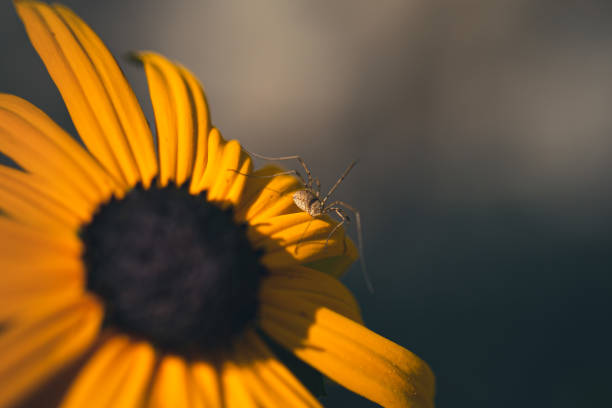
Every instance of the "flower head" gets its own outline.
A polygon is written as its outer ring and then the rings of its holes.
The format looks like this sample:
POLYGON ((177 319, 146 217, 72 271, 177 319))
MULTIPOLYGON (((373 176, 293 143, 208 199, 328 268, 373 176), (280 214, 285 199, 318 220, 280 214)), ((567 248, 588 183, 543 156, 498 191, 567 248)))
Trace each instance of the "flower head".
POLYGON ((236 141, 226 141, 211 124, 205 95, 197 79, 185 68, 149 51, 134 55, 144 66, 155 116, 156 145, 139 103, 114 59, 96 34, 74 13, 62 6, 24 0, 14 2, 29 36, 61 94, 86 150, 39 109, 15 96, 0 94, 0 149, 24 169, 0 166, 0 407, 21 401, 79 358, 83 361, 61 401, 63 407, 104 406, 186 407, 191 406, 320 406, 317 400, 276 355, 278 344, 329 378, 384 406, 432 407, 433 403, 433 376, 427 365, 412 353, 363 327, 356 300, 337 279, 359 254, 341 227, 325 242, 336 222, 328 217, 313 218, 293 205, 291 193, 302 186, 296 177, 272 175, 282 171, 272 165, 253 172, 250 157, 236 141))

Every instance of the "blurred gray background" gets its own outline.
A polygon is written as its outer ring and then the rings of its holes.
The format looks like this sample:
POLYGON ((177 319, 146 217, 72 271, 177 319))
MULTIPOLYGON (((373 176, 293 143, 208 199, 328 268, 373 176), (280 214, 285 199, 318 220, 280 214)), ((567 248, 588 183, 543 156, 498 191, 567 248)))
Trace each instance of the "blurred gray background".
MULTIPOLYGON (((612 406, 610 393, 612 285, 610 250, 612 242, 612 3, 607 1, 497 0, 435 1, 216 1, 109 0, 104 2, 66 0, 98 33, 116 56, 134 50, 151 49, 177 60, 195 72, 207 90, 214 123, 226 137, 239 139, 249 150, 268 155, 300 154, 328 187, 353 158, 361 161, 335 195, 362 210, 367 260, 376 291, 369 295, 356 265, 344 279, 359 299, 368 326, 422 356, 437 374, 438 407, 612 406)), ((62 101, 31 46, 10 2, 0 4, 0 89, 29 99, 74 133, 62 101)), ((364 407, 372 404, 330 384, 325 405, 364 407)), ((145 79, 140 69, 120 61, 150 117, 151 113, 145 79)))

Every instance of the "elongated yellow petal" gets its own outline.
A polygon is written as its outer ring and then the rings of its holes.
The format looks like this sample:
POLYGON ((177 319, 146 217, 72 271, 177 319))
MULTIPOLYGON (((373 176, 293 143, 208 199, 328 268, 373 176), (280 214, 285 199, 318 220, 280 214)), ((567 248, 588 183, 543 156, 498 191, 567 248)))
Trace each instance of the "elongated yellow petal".
POLYGON ((201 103, 201 90, 194 88, 194 84, 188 81, 186 70, 158 54, 150 52, 142 52, 135 56, 143 63, 148 80, 151 99, 155 115, 160 159, 160 185, 165 186, 169 180, 175 181, 177 185, 181 185, 192 175, 195 147, 200 126, 208 127, 207 123, 200 123, 199 121, 207 122, 196 109, 203 107, 194 105, 197 97, 201 103))
POLYGON ((385 407, 409 407, 428 408, 433 407, 434 377, 427 364, 409 351, 360 325, 356 322, 326 308, 320 308, 312 313, 305 315, 296 314, 289 310, 282 310, 262 305, 261 327, 277 341, 292 351, 300 358, 343 386, 385 407))
POLYGON ((256 408, 259 406, 249 391, 249 390, 242 377, 240 367, 231 361, 230 360, 224 362, 221 375, 222 383, 223 406, 226 408, 256 408))
POLYGON ((42 288, 60 282, 81 282, 84 275, 82 262, 79 256, 79 246, 78 241, 73 243, 77 249, 58 247, 53 244, 53 237, 38 234, 27 227, 0 217, 0 286, 14 289, 36 287, 40 286, 42 288))
MULTIPOLYGON (((232 185, 229 189, 225 198, 225 202, 235 207, 239 204, 242 199, 242 195, 247 184, 248 175, 247 177, 246 174, 250 174, 253 170, 253 164, 250 157, 243 154, 244 159, 241 158, 242 165, 238 168, 239 174, 237 174, 232 185)), ((236 215, 234 212, 234 217, 236 221, 241 222, 236 215)))
POLYGON ((225 143, 218 129, 212 128, 208 136, 207 157, 207 164, 198 184, 190 186, 190 191, 192 194, 201 192, 203 190, 209 190, 214 185, 219 169, 219 163, 221 160, 225 143))
MULTIPOLYGON (((237 171, 242 168, 245 161, 250 161, 250 159, 246 154, 242 152, 240 145, 236 140, 231 140, 224 145, 223 152, 217 165, 219 167, 208 193, 208 200, 221 203, 225 206, 236 203, 228 200, 227 193, 234 186, 234 181, 238 178, 244 179, 245 176, 237 174, 237 171)), ((239 198, 240 191, 234 193, 234 199, 239 198)))
POLYGON ((72 11, 65 6, 55 4, 54 8, 72 30, 74 35, 92 61, 105 88, 115 113, 140 173, 140 179, 145 187, 149 187, 151 179, 157 174, 157 161, 154 150, 152 136, 144 115, 135 95, 126 80, 116 61, 104 44, 94 31, 72 11))
POLYGON ((253 239, 264 237, 265 239, 257 241, 264 245, 266 249, 277 250, 279 246, 284 247, 302 242, 332 238, 336 239, 340 234, 343 239, 344 231, 341 229, 335 231, 334 235, 329 235, 332 231, 337 223, 328 217, 320 217, 314 218, 304 212, 300 212, 269 218, 263 223, 255 224, 252 229, 253 239))
MULTIPOLYGON (((133 126, 140 122, 139 130, 143 131, 142 116, 131 117, 133 113, 139 109, 129 87, 112 58, 102 44, 91 31, 84 28, 84 23, 75 21, 76 17, 62 8, 56 8, 36 1, 22 0, 15 3, 17 11, 23 22, 33 45, 43 61, 62 96, 75 125, 85 144, 113 177, 131 186, 137 182, 140 176, 134 155, 130 148, 127 132, 132 134, 133 126), (132 109, 125 109, 129 104, 132 109), (131 120, 135 121, 131 124, 127 124, 131 120)), ((147 145, 138 146, 139 140, 134 140, 132 144, 138 148, 146 149, 147 145)))
POLYGON ((8 406, 24 395, 28 391, 83 353, 97 336, 102 317, 101 307, 95 301, 83 297, 81 301, 38 321, 33 321, 11 326, 0 335, 0 389, 0 406, 8 406))
POLYGON ((339 313, 359 323, 362 321, 358 305, 350 291, 337 279, 326 274, 309 268, 295 266, 284 270, 271 270, 270 274, 262 283, 260 291, 260 303, 282 310, 288 310, 299 315, 312 315, 319 307, 326 307, 339 313))
POLYGON ((26 318, 30 318, 43 315, 52 311, 63 307, 79 298, 83 294, 83 290, 79 287, 71 286, 64 288, 56 288, 52 290, 33 292, 25 294, 15 295, 5 295, 0 301, 0 321, 7 324, 26 318))
POLYGON ((114 394, 110 406, 121 408, 129 408, 141 406, 145 399, 148 385, 154 368, 155 360, 155 353, 151 345, 145 342, 140 342, 132 346, 132 354, 128 371, 126 376, 124 376, 118 388, 114 394))
POLYGON ((65 251, 33 244, 31 241, 9 242, 10 246, 0 239, 0 271, 10 271, 10 273, 0 273, 0 285, 19 284, 20 281, 36 280, 47 283, 47 279, 58 279, 62 280, 79 276, 83 275, 83 266, 78 254, 66 254, 65 251))
MULTIPOLYGON (((275 166, 267 166, 251 172, 250 177, 248 177, 242 196, 242 200, 238 204, 235 209, 237 219, 244 222, 246 218, 247 211, 251 208, 268 183, 274 179, 274 177, 267 178, 283 170, 275 166)), ((271 193, 275 193, 277 198, 281 195, 281 192, 274 191, 270 191, 271 193)))
POLYGON ((238 345, 236 352, 236 359, 242 381, 251 395, 256 401, 258 406, 273 407, 321 407, 320 403, 316 399, 273 354, 259 337, 254 332, 247 332, 241 344, 238 345))
POLYGON ((344 243, 344 247, 346 250, 343 255, 330 257, 310 262, 304 263, 304 266, 327 273, 334 277, 339 278, 346 272, 350 265, 358 259, 359 253, 353 242, 350 238, 345 237, 344 243))
MULTIPOLYGON (((113 335, 102 344, 96 351, 85 367, 80 372, 78 376, 68 391, 61 405, 64 408, 68 407, 73 408, 86 406, 91 398, 91 394, 98 390, 102 391, 100 382, 108 375, 112 373, 114 364, 120 361, 124 354, 129 348, 129 340, 127 336, 119 335, 113 335)), ((98 398, 93 398, 94 401, 98 398)))
POLYGON ((106 172, 64 131, 39 109, 24 100, 12 95, 0 94, 0 150, 12 158, 26 170, 45 180, 50 189, 57 190, 69 205, 81 211, 91 211, 91 207, 106 199, 112 191, 117 189, 116 183, 111 180, 106 172))
POLYGON ((22 314, 38 314, 63 305, 81 295, 83 291, 83 272, 80 260, 81 244, 75 235, 59 235, 37 230, 4 217, 0 217, 0 295, 2 299, 0 303, 0 319, 4 320, 22 314))
MULTIPOLYGON (((5 257, 0 257, 0 290, 12 290, 17 291, 22 289, 25 291, 37 288, 41 289, 59 284, 75 282, 83 283, 84 279, 84 267, 80 259, 76 257, 67 257, 61 253, 53 255, 38 257, 32 256, 29 258, 19 260, 19 263, 4 262, 5 257)), ((36 254, 37 248, 33 248, 28 254, 36 254)))
POLYGON ((188 408, 191 406, 189 401, 190 391, 190 373, 184 360, 180 357, 171 355, 163 358, 153 385, 152 392, 148 406, 151 408, 188 408))
POLYGON ((26 255, 30 255, 36 251, 42 255, 47 254, 62 254, 67 257, 76 257, 80 256, 82 244, 75 234, 63 234, 53 233, 36 229, 3 216, 0 216, 0 258, 19 260, 22 262, 26 262, 30 260, 26 255))
POLYGON ((26 194, 19 194, 9 190, 6 185, 0 185, 0 209, 12 218, 20 221, 33 227, 49 230, 62 230, 69 231, 75 229, 73 225, 66 225, 60 220, 47 213, 33 202, 23 196, 26 194))
MULTIPOLYGON (((235 207, 241 202, 244 189, 247 183, 248 176, 246 176, 252 172, 252 160, 244 152, 241 154, 240 163, 238 169, 239 173, 237 173, 224 199, 224 202, 235 207)), ((235 214, 236 221, 243 221, 238 219, 235 214)))
POLYGON ((12 217, 33 226, 54 230, 75 231, 81 221, 74 213, 68 210, 61 204, 50 198, 30 184, 27 177, 18 177, 26 174, 22 172, 0 165, 0 208, 12 217))
POLYGON ((9 194, 17 197, 27 202, 34 207, 44 209, 44 212, 57 221, 70 226, 76 226, 85 219, 81 214, 73 209, 69 204, 60 199, 41 183, 41 179, 30 174, 6 166, 0 165, 0 189, 9 194))
POLYGON ((33 273, 26 273, 16 272, 11 269, 5 269, 3 275, 0 279, 0 320, 4 321, 31 316, 41 315, 75 302, 79 298, 83 296, 84 292, 83 276, 82 271, 69 271, 73 274, 63 271, 47 271, 50 273, 42 273, 37 271, 33 273))
POLYGON ((5 321, 30 316, 42 315, 71 303, 80 298, 84 292, 84 278, 83 267, 79 259, 58 255, 53 255, 33 248, 27 253, 23 253, 17 258, 13 251, 10 256, 0 254, 0 308, 0 320, 5 321))
POLYGON ((265 253, 261 260, 263 264, 269 268, 285 267, 295 263, 304 264, 331 257, 346 255, 347 251, 344 238, 340 239, 333 237, 328 240, 326 238, 305 240, 302 242, 288 245, 284 247, 279 245, 275 247, 271 248, 269 252, 265 253))
POLYGON ((252 173, 245 186, 243 197, 237 209, 237 219, 249 221, 250 225, 255 225, 277 215, 301 211, 294 205, 292 196, 294 191, 302 186, 300 181, 296 177, 284 175, 280 176, 273 176, 285 170, 275 166, 267 166, 252 173))
POLYGON ((91 216, 91 212, 82 207, 76 206, 63 195, 61 191, 55 188, 42 177, 36 174, 28 173, 6 166, 0 165, 0 177, 10 183, 18 184, 23 186, 22 188, 34 191, 45 203, 49 203, 50 208, 49 212, 59 218, 76 219, 82 222, 90 221, 91 216))
POLYGON ((203 407, 210 408, 218 408, 222 406, 222 400, 220 390, 219 376, 215 367, 208 362, 198 361, 191 365, 191 374, 193 378, 193 385, 195 393, 198 394, 199 398, 202 403, 203 407))
POLYGON ((331 231, 329 223, 324 223, 323 220, 317 220, 317 224, 315 224, 315 229, 311 228, 314 220, 308 213, 302 211, 298 212, 294 212, 271 217, 264 222, 252 225, 248 232, 248 237, 255 245, 267 239, 273 234, 287 234, 286 230, 299 226, 298 239, 301 237, 302 233, 312 232, 316 229, 323 229, 328 228, 328 231, 331 231))
POLYGON ((211 124, 209 108, 203 88, 195 76, 188 70, 183 67, 179 68, 193 99, 193 104, 195 112, 196 126, 197 144, 193 169, 191 177, 192 177, 190 189, 194 188, 198 185, 200 180, 204 173, 208 160, 208 136, 211 130, 211 124))
POLYGON ((145 64, 145 71, 147 78, 153 107, 155 114, 159 164, 159 178, 158 183, 162 186, 166 186, 170 180, 176 180, 177 154, 176 116, 173 113, 175 109, 170 99, 161 96, 166 96, 168 92, 167 88, 168 86, 162 72, 158 67, 150 64, 145 64))
POLYGON ((61 405, 64 408, 78 408, 82 407, 101 408, 107 407, 128 408, 141 406, 145 398, 145 391, 153 370, 155 359, 155 352, 149 344, 144 342, 131 342, 124 336, 114 336, 108 340, 95 354, 71 386, 61 405))

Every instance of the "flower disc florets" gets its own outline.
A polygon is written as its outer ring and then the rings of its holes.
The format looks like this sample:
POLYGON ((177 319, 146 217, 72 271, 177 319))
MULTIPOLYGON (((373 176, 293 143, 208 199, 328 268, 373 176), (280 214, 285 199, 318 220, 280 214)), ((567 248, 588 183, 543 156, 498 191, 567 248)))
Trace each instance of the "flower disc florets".
POLYGON ((83 260, 87 270, 87 289, 103 299, 106 315, 106 324, 126 333, 144 338, 162 349, 187 355, 213 353, 229 343, 256 317, 258 306, 257 298, 260 279, 266 271, 259 261, 261 253, 253 249, 246 236, 246 226, 235 223, 232 209, 224 210, 206 200, 205 193, 195 196, 188 193, 187 188, 168 187, 162 188, 133 188, 123 199, 114 199, 101 206, 91 222, 82 228, 81 236, 84 247, 83 260))

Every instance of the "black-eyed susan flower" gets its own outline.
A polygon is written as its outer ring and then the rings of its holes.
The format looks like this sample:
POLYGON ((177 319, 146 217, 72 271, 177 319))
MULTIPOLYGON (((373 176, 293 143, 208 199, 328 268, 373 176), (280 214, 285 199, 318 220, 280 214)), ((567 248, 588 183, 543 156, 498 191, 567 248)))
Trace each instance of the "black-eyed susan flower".
POLYGON ((264 177, 280 170, 271 166, 253 172, 250 158, 236 141, 226 141, 211 124, 205 96, 196 78, 187 69, 151 52, 136 54, 146 70, 155 117, 157 148, 140 106, 111 54, 92 30, 66 7, 23 0, 14 2, 31 41, 61 93, 86 150, 40 110, 18 97, 0 93, 0 149, 22 168, 0 167, 0 407, 10 406, 24 400, 77 361, 82 361, 61 400, 62 407, 181 407, 320 406, 311 393, 276 356, 274 344, 279 344, 332 380, 384 406, 431 407, 433 403, 433 376, 427 365, 412 353, 363 327, 356 300, 337 279, 359 254, 341 229, 322 247, 334 221, 328 218, 314 220, 302 242, 301 237, 310 216, 295 207, 290 193, 301 186, 292 176, 264 177))

